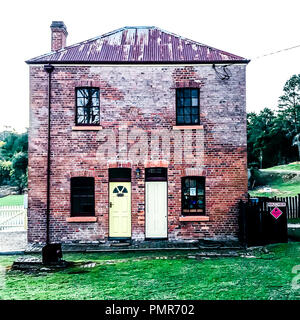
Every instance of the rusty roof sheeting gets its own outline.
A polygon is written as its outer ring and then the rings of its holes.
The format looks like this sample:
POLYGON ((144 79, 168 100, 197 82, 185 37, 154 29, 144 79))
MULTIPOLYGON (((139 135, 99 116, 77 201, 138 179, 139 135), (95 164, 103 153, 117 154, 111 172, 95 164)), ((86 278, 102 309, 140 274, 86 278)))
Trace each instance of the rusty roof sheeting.
POLYGON ((72 45, 59 50, 25 61, 29 64, 40 63, 176 63, 191 62, 195 63, 214 62, 250 62, 247 59, 182 37, 155 27, 124 27, 101 36, 72 45))

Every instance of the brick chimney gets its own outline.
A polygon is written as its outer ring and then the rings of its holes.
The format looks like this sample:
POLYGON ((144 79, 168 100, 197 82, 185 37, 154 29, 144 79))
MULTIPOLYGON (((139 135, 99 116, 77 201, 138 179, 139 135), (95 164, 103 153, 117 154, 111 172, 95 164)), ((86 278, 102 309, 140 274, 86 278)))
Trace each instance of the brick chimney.
POLYGON ((50 27, 51 29, 51 51, 56 51, 62 49, 66 46, 66 40, 68 33, 65 25, 63 21, 53 21, 50 27))

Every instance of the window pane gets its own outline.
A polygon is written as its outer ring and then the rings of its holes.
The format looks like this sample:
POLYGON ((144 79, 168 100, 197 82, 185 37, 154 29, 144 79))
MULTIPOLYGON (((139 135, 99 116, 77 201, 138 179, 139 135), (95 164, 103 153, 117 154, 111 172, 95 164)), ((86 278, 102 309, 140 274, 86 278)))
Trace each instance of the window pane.
POLYGON ((183 200, 183 204, 182 204, 184 209, 188 209, 189 207, 189 199, 186 195, 185 198, 183 200))
POLYGON ((191 179, 187 178, 185 180, 185 185, 188 189, 190 185, 190 180, 191 179))
POLYGON ((192 89, 191 92, 191 96, 194 97, 198 98, 198 89, 192 89))
POLYGON ((199 123, 199 119, 198 115, 192 115, 192 123, 194 124, 198 124, 199 123))
POLYGON ((77 106, 84 106, 85 104, 85 99, 83 98, 77 98, 77 106))
POLYGON ((184 88, 184 96, 185 98, 189 98, 191 93, 190 94, 190 89, 186 88, 185 90, 184 88))
POLYGON ((82 98, 83 97, 83 93, 81 89, 77 89, 76 92, 78 98, 82 98))
POLYGON ((182 108, 178 108, 177 110, 177 114, 182 116, 183 114, 184 109, 182 108))
POLYGON ((98 99, 99 99, 99 90, 97 89, 92 89, 93 93, 92 91, 92 97, 98 99))
POLYGON ((176 89, 177 98, 178 97, 183 97, 183 89, 176 89))
POLYGON ((182 116, 177 116, 177 122, 181 124, 184 123, 184 117, 182 116))
POLYGON ((178 107, 182 107, 183 105, 183 98, 177 98, 177 105, 178 107))
POLYGON ((82 89, 84 88, 78 90, 78 97, 81 97, 88 98, 88 90, 86 89, 82 89))
POLYGON ((184 196, 189 196, 189 188, 185 186, 183 186, 183 190, 182 191, 184 196))
POLYGON ((198 106, 198 98, 192 98, 192 106, 198 106))
POLYGON ((82 107, 78 107, 77 110, 77 115, 80 115, 78 116, 84 115, 84 108, 82 107))
POLYGON ((83 124, 84 122, 84 116, 78 116, 77 119, 77 123, 79 124, 83 124))
POLYGON ((196 187, 196 180, 195 179, 191 179, 190 182, 190 187, 196 187))
POLYGON ((197 106, 196 108, 192 108, 192 114, 197 115, 198 115, 199 108, 197 106))
POLYGON ((204 194, 204 188, 203 187, 205 186, 201 185, 199 186, 198 187, 197 193, 200 197, 200 195, 203 196, 204 194))
POLYGON ((191 98, 184 98, 184 106, 191 106, 191 98))
POLYGON ((186 115, 190 115, 191 113, 191 108, 189 107, 185 107, 184 110, 184 114, 186 115))
POLYGON ((91 116, 91 122, 94 124, 100 123, 99 118, 99 108, 97 107, 91 108, 92 111, 91 116))
POLYGON ((192 209, 196 208, 197 204, 197 200, 195 199, 190 198, 189 204, 189 208, 192 209))
POLYGON ((92 105, 95 106, 99 106, 99 99, 97 98, 92 98, 92 105))
POLYGON ((198 199, 197 203, 197 207, 200 209, 202 209, 204 206, 204 201, 202 199, 198 199))
POLYGON ((93 117, 92 120, 92 124, 99 124, 100 123, 99 119, 100 120, 98 115, 97 115, 93 117))
POLYGON ((184 118, 184 123, 189 124, 191 123, 191 116, 187 115, 185 115, 184 118))

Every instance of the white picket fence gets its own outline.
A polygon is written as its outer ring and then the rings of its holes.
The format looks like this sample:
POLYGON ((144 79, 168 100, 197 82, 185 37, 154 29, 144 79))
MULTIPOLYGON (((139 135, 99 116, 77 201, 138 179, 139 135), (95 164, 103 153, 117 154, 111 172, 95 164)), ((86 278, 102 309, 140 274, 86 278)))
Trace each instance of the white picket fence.
POLYGON ((21 206, 0 206, 0 232, 7 231, 5 232, 20 231, 26 231, 27 229, 27 210, 26 208, 25 210, 23 205, 19 205, 21 206))

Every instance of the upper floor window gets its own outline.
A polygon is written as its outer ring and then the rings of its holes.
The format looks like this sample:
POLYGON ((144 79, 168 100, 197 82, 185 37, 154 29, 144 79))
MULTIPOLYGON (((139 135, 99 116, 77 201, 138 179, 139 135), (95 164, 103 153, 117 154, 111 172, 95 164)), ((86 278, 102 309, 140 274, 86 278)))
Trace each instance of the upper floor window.
POLYGON ((76 125, 100 125, 100 109, 99 92, 99 88, 86 87, 88 88, 76 88, 76 125))
POLYGON ((199 88, 176 88, 176 119, 177 125, 200 125, 199 114, 199 88))
POLYGON ((71 216, 94 216, 95 214, 94 186, 94 178, 90 177, 72 177, 71 180, 71 216))
POLYGON ((182 215, 205 215, 205 177, 183 177, 182 180, 182 215))

